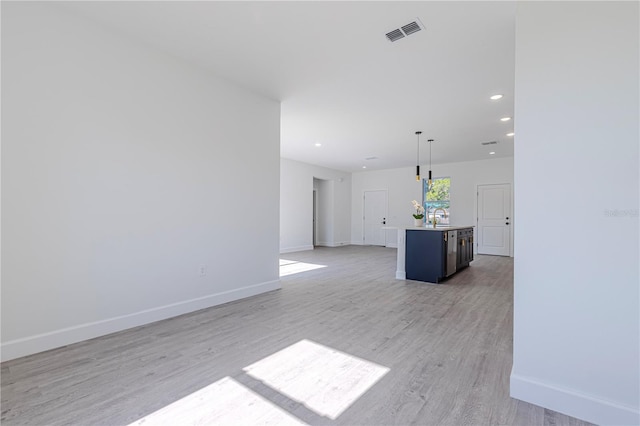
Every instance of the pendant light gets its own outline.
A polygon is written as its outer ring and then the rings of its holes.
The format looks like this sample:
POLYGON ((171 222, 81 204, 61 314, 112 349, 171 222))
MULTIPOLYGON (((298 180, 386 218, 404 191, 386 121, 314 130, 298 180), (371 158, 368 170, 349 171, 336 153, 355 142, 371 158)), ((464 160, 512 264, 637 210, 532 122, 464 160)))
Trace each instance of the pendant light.
POLYGON ((428 188, 430 188, 432 184, 432 180, 431 161, 431 143, 433 142, 433 138, 428 140, 429 144, 429 162, 428 181, 428 188))
POLYGON ((419 144, 421 131, 416 131, 415 133, 417 136, 417 156, 416 175, 416 181, 420 182, 420 164, 419 166, 420 157, 419 144))

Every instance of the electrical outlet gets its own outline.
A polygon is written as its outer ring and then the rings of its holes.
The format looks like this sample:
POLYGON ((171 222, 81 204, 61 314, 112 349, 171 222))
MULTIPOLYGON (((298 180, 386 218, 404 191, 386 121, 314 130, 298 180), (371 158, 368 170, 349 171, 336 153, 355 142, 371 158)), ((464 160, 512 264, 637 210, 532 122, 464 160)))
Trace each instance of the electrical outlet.
POLYGON ((201 277, 206 276, 206 265, 200 265, 199 268, 199 274, 201 277))

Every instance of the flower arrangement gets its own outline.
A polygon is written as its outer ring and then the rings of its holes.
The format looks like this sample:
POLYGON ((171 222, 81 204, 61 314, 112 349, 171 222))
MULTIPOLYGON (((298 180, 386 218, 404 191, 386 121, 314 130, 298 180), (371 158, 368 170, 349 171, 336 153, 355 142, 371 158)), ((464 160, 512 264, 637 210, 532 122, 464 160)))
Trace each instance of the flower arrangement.
POLYGON ((416 212, 413 216, 416 219, 423 219, 425 210, 423 206, 419 204, 416 200, 412 200, 413 207, 415 208, 416 212))

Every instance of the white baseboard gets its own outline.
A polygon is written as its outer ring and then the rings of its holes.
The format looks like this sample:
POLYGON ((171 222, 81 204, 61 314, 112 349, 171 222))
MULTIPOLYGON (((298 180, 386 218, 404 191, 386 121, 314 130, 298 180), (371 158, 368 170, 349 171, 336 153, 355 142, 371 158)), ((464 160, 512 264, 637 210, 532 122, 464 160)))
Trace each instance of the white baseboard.
POLYGON ((572 389, 568 389, 541 382, 529 377, 520 376, 512 372, 510 379, 510 396, 517 399, 543 407, 590 422, 603 425, 640 425, 640 409, 627 406, 578 392, 572 389))
POLYGON ((4 361, 41 352, 131 328, 195 311, 282 288, 279 280, 275 280, 241 288, 209 295, 116 317, 66 328, 50 332, 4 342, 0 347, 0 360, 4 361))
POLYGON ((303 251, 312 250, 314 249, 313 245, 305 245, 303 246, 292 247, 286 248, 281 248, 280 250, 280 254, 287 253, 303 251))
POLYGON ((318 242, 317 241, 316 246, 331 247, 339 247, 347 245, 351 245, 350 244, 349 242, 333 242, 335 243, 327 242, 318 242))
POLYGON ((397 242, 393 243, 387 243, 386 246, 388 248, 398 248, 397 242))

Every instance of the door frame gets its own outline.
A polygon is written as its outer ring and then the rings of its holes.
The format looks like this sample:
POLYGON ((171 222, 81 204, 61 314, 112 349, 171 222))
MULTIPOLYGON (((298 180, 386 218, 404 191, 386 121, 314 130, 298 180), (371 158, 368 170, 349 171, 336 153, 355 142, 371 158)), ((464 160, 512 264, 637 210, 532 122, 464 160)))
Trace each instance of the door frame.
MULTIPOLYGON (((385 200, 384 207, 385 217, 388 223, 388 189, 384 188, 385 189, 367 189, 362 191, 362 198, 361 213, 362 221, 361 219, 362 227, 362 236, 361 245, 366 245, 365 242, 366 229, 365 224, 365 219, 364 215, 365 211, 365 196, 367 192, 384 192, 385 196, 385 200)), ((384 238, 384 242, 381 247, 386 247, 387 243, 387 238, 386 231, 383 232, 384 238)))
POLYGON ((476 191, 476 197, 474 197, 474 221, 477 223, 474 227, 474 255, 478 255, 478 246, 479 242, 478 233, 478 222, 479 186, 496 185, 509 185, 510 189, 510 208, 511 220, 509 221, 510 233, 510 240, 509 257, 514 257, 514 222, 515 218, 514 205, 514 187, 513 182, 490 182, 478 183, 475 185, 476 191))

